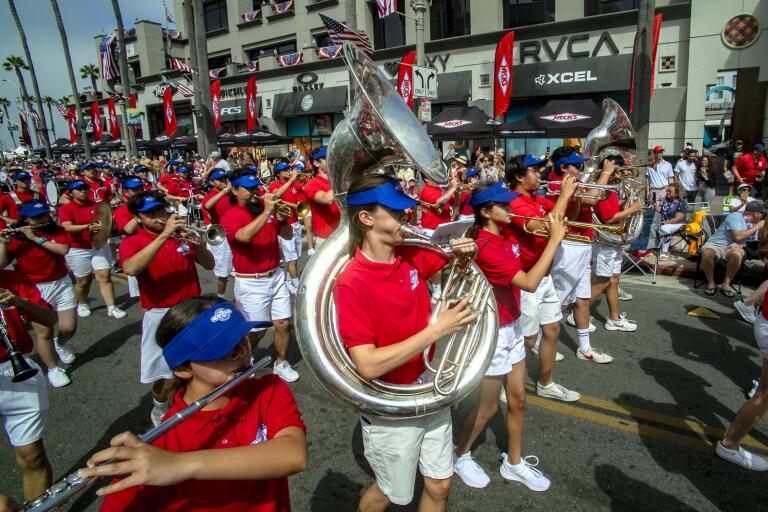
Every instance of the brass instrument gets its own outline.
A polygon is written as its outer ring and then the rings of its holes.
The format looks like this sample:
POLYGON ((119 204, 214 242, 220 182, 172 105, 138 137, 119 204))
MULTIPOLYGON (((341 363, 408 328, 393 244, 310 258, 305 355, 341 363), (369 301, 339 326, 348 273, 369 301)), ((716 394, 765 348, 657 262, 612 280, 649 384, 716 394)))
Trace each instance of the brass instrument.
POLYGON ((8 331, 5 319, 5 311, 11 308, 3 307, 0 311, 0 338, 12 367, 12 372, 11 383, 17 383, 25 381, 31 378, 38 373, 37 369, 30 366, 20 352, 11 338, 8 331))
POLYGON ((305 184, 306 183, 314 177, 312 173, 307 172, 303 172, 299 171, 301 172, 296 172, 296 179, 295 181, 301 184, 305 184))
MULTIPOLYGON (((615 184, 602 185, 591 183, 577 183, 577 190, 574 194, 573 198, 580 198, 602 200, 611 192, 617 192, 618 195, 622 190, 621 185, 615 184), (588 192, 592 189, 596 189, 602 191, 602 195, 596 195, 588 192)), ((546 187, 545 193, 549 195, 560 195, 560 188, 552 190, 551 185, 561 185, 561 181, 541 181, 540 185, 546 187)))
POLYGON ((425 212, 433 210, 438 215, 442 215, 443 211, 443 206, 440 204, 429 203, 425 201, 419 199, 415 199, 419 203, 416 207, 416 209, 425 212))
MULTIPOLYGON (((300 219, 304 219, 311 211, 310 203, 306 201, 302 201, 298 203, 293 203, 280 199, 276 199, 275 212, 283 217, 291 217, 296 211, 296 216, 300 219)), ((264 196, 258 196, 260 201, 264 201, 264 196)))
POLYGON ((178 233, 174 234, 174 238, 180 241, 185 241, 197 245, 207 244, 212 246, 216 246, 220 245, 226 241, 226 235, 224 227, 218 224, 211 224, 203 228, 192 226, 186 226, 180 229, 178 233))
MULTIPOLYGON (((610 224, 588 223, 576 221, 564 221, 564 224, 568 227, 583 229, 592 229, 598 232, 620 235, 626 231, 626 224, 610 224)), ((563 239, 567 240, 585 243, 595 243, 599 240, 575 233, 566 233, 563 239)), ((548 238, 550 235, 548 230, 536 229, 531 229, 525 224, 522 229, 527 233, 537 236, 548 238)), ((540 221, 548 225, 548 220, 542 217, 526 216, 510 213, 509 217, 540 221)))

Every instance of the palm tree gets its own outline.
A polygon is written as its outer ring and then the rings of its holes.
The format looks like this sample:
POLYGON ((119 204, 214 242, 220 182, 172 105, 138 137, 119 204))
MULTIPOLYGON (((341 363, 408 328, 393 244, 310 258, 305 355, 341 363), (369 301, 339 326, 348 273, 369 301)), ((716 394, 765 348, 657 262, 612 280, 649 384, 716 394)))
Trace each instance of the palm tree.
POLYGON ((22 96, 22 104, 26 104, 27 110, 32 110, 32 106, 26 89, 26 85, 21 70, 25 70, 29 69, 23 58, 18 56, 9 55, 2 64, 2 66, 5 71, 15 71, 22 96))
POLYGON ((11 121, 9 117, 8 108, 11 104, 11 101, 4 97, 0 97, 0 106, 3 109, 11 141, 13 144, 14 136, 13 131, 11 128, 11 121))
POLYGON ((89 63, 81 67, 79 71, 81 78, 86 79, 90 79, 95 94, 98 90, 96 80, 99 76, 100 71, 98 67, 93 64, 89 63))
POLYGON ((29 69, 36 101, 37 107, 40 117, 36 124, 37 124, 38 139, 42 139, 46 154, 46 158, 51 159, 52 155, 48 133, 47 125, 43 109, 39 87, 33 61, 32 60, 24 29, 22 25, 13 0, 8 0, 10 10, 15 21, 29 69))
POLYGON ((124 27, 122 17, 118 0, 112 0, 112 4, 114 15, 116 19, 118 48, 119 52, 119 68, 122 93, 122 98, 118 101, 121 111, 122 116, 121 131, 121 136, 128 155, 131 158, 138 155, 133 129, 127 123, 127 103, 130 98, 130 92, 127 57, 125 46, 124 27))
POLYGON ((80 104, 78 91, 67 38, 66 30, 63 23, 57 0, 51 0, 51 4, 56 22, 60 35, 69 77, 77 118, 77 127, 82 139, 85 159, 90 159, 91 154, 85 129, 83 114, 80 104))
POLYGON ((52 104, 56 103, 55 99, 49 96, 45 96, 42 98, 42 102, 47 105, 50 120, 51 122, 51 127, 54 139, 55 141, 57 138, 55 127, 55 122, 54 117, 52 111, 52 104))

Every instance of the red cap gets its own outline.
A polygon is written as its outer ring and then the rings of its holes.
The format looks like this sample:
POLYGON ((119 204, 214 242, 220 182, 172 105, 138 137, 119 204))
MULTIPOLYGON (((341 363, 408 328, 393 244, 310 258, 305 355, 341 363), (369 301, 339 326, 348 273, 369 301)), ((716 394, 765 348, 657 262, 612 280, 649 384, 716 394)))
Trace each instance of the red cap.
POLYGON ((654 152, 652 153, 659 153, 664 152, 664 148, 661 146, 655 146, 652 151, 654 152))

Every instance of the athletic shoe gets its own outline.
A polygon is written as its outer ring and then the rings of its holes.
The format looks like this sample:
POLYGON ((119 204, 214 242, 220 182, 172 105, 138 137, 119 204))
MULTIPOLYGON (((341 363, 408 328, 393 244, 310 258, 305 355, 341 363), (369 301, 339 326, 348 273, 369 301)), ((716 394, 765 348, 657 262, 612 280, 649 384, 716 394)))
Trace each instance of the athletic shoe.
POLYGON ((739 313, 743 320, 753 325, 756 320, 756 316, 755 307, 746 304, 741 300, 734 302, 734 307, 738 313, 739 313))
POLYGON ((618 331, 633 332, 637 330, 637 325, 629 320, 621 317, 617 320, 608 319, 605 324, 606 330, 613 331, 618 331))
POLYGON ((153 398, 154 405, 150 415, 151 422, 153 423, 153 426, 157 427, 161 423, 163 418, 169 409, 169 404, 159 402, 153 398))
POLYGON ((599 352, 592 347, 589 352, 585 354, 581 350, 577 349, 576 353, 578 359, 590 361, 600 364, 607 364, 613 362, 613 357, 607 354, 599 352))
POLYGON ((759 386, 759 381, 753 378, 752 382, 751 387, 745 394, 746 399, 751 399, 755 394, 756 393, 759 386))
MULTIPOLYGON (((555 361, 560 361, 564 360, 564 355, 558 351, 557 353, 556 351, 556 356, 555 361)), ((538 357, 539 355, 539 350, 535 347, 532 348, 532 353, 538 357)))
POLYGON ((627 301, 628 301, 633 299, 633 295, 625 291, 621 288, 619 286, 618 293, 618 300, 627 301))
POLYGON ((65 386, 71 383, 70 379, 63 368, 56 366, 56 367, 49 369, 47 374, 49 382, 53 388, 57 388, 65 386))
POLYGON ((454 471, 467 486, 474 488, 485 488, 490 482, 490 478, 486 473, 474 460, 471 456, 471 451, 459 457, 453 454, 454 471))
POLYGON ((78 316, 83 318, 88 317, 92 314, 91 310, 87 304, 78 304, 77 308, 77 312, 78 316))
POLYGON ((308 249, 307 254, 309 255, 307 256, 312 256, 316 251, 316 249, 312 248, 313 249, 308 249))
POLYGON ((287 382, 296 382, 299 378, 299 374, 293 369, 288 361, 285 360, 281 362, 274 362, 273 373, 278 375, 281 379, 287 382))
POLYGON ((553 382, 546 386, 544 386, 537 382, 537 395, 541 397, 553 399, 568 402, 578 401, 581 397, 580 393, 568 389, 563 386, 553 382))
POLYGON ((108 316, 113 317, 117 319, 119 319, 123 318, 127 316, 126 312, 120 309, 115 306, 111 306, 107 308, 107 312, 108 316))
POLYGON ((54 346, 57 353, 61 361, 66 364, 70 364, 74 362, 75 358, 75 354, 69 348, 68 344, 60 345, 57 340, 57 338, 54 338, 54 346))
POLYGON ((537 457, 532 455, 522 458, 520 463, 516 465, 511 465, 507 458, 507 454, 503 453, 502 462, 500 469, 500 473, 502 477, 508 480, 520 482, 527 486, 531 490, 541 492, 548 490, 551 484, 550 480, 539 470, 535 467, 540 463, 537 457))
MULTIPOLYGON (((571 326, 576 327, 573 311, 572 310, 566 318, 566 323, 571 326)), ((592 322, 594 318, 595 317, 591 316, 589 318, 589 332, 591 333, 596 331, 596 327, 592 322)))
POLYGON ((731 450, 725 447, 720 440, 716 446, 716 455, 725 460, 754 471, 764 471, 768 470, 768 461, 765 459, 757 455, 747 451, 740 447, 736 450, 731 450))

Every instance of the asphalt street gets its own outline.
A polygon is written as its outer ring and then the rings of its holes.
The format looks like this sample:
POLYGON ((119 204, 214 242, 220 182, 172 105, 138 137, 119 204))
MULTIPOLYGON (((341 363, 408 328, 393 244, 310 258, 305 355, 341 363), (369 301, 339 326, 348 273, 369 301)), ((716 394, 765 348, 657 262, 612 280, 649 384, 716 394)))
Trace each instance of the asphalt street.
MULTIPOLYGON (((500 413, 474 447, 473 456, 491 474, 491 484, 485 490, 473 490, 454 478, 449 509, 457 511, 523 510, 528 511, 696 511, 765 510, 765 474, 752 473, 715 458, 712 441, 719 438, 744 400, 743 391, 759 373, 761 361, 753 339, 751 326, 741 321, 723 295, 713 299, 690 287, 692 281, 661 277, 655 286, 637 278, 624 279, 623 287, 634 295, 633 301, 620 303, 628 316, 640 325, 636 333, 614 333, 602 328, 607 308, 603 302, 595 310, 596 333, 592 334, 592 344, 615 357, 614 363, 603 366, 575 359, 576 329, 563 326, 560 349, 566 359, 557 364, 555 378, 559 382, 582 393, 582 401, 570 404, 538 398, 533 391, 528 395, 523 453, 539 456, 539 468, 552 479, 551 490, 538 494, 502 479, 498 472, 500 452, 505 450, 506 437, 500 413), (717 320, 689 317, 686 312, 703 305, 722 316, 717 320)), ((57 477, 82 466, 92 452, 107 446, 110 438, 125 429, 140 433, 150 429, 148 387, 138 384, 138 351, 141 311, 137 302, 128 298, 124 277, 115 277, 119 305, 127 307, 128 317, 120 320, 108 318, 95 288, 91 291, 93 316, 82 320, 72 344, 78 359, 69 369, 73 384, 61 389, 49 389, 51 405, 44 441, 57 477)), ((373 482, 371 470, 364 459, 358 415, 333 399, 311 375, 294 343, 290 358, 302 378, 292 386, 308 429, 310 467, 289 480, 294 511, 355 511, 360 491, 373 482)), ((0 492, 20 500, 21 480, 8 441, 0 445, 0 492)), ((747 448, 768 455, 768 419, 763 419, 746 443, 747 448)), ((69 508, 75 511, 97 510, 100 501, 92 491, 81 495, 69 508)), ((471 407, 472 395, 453 410, 455 435, 471 407)), ((531 386, 538 372, 536 357, 528 354, 528 372, 531 386)), ((214 291, 213 281, 207 275, 203 279, 205 292, 214 291)), ((261 343, 267 354, 271 337, 261 343)), ((417 510, 415 504, 394 510, 417 510)))

